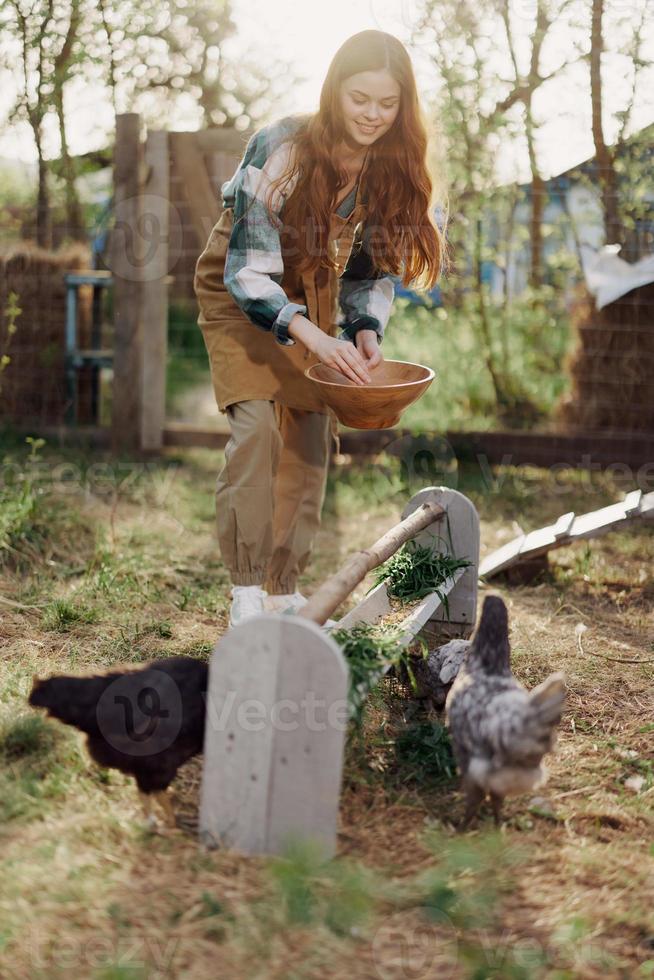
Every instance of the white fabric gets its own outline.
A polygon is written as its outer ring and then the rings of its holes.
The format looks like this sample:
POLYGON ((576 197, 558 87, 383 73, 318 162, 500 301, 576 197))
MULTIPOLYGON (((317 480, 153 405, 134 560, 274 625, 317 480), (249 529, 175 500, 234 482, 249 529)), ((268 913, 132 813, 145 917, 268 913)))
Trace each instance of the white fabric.
POLYGON ((619 246, 611 245, 596 251, 589 246, 581 245, 583 271, 589 292, 594 296, 597 309, 599 310, 637 287, 654 282, 654 255, 647 256, 635 263, 629 263, 619 257, 617 253, 619 246))

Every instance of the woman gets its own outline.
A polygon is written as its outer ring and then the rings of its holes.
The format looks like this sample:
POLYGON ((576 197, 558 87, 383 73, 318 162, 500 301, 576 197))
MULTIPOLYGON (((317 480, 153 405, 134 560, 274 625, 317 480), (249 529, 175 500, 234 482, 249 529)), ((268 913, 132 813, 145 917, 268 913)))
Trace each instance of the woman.
POLYGON ((401 275, 405 285, 431 288, 439 278, 445 244, 430 215, 432 185, 426 163, 427 140, 410 59, 403 45, 390 34, 368 29, 346 40, 329 66, 316 114, 287 117, 254 133, 234 176, 222 186, 223 213, 197 263, 194 286, 200 309, 199 324, 206 343, 218 409, 228 415, 231 432, 216 487, 216 524, 221 553, 233 581, 230 626, 265 610, 294 611, 307 601, 296 589, 298 577, 308 563, 324 500, 331 432, 336 436, 335 418, 303 371, 315 363, 327 364, 360 386, 371 382, 370 371, 382 362, 381 344, 393 300, 392 275, 401 275))

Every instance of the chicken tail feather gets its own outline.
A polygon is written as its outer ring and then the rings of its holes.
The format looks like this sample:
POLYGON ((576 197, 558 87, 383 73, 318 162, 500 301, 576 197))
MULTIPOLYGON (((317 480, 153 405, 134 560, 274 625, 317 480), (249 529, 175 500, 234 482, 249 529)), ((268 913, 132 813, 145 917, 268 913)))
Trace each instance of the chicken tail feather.
POLYGON ((525 712, 520 746, 523 753, 530 755, 534 753, 545 753, 553 747, 554 730, 560 721, 566 694, 564 673, 558 672, 553 674, 530 692, 528 708, 525 712))

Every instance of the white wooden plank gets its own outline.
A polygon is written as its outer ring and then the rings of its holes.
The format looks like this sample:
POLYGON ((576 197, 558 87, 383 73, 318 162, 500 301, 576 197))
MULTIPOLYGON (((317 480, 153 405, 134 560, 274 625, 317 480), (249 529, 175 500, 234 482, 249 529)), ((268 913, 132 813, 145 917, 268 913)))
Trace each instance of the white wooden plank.
POLYGON ((200 816, 200 835, 205 844, 242 849, 252 854, 265 849, 268 790, 268 776, 273 749, 273 730, 262 721, 263 711, 256 706, 272 704, 276 696, 281 632, 280 618, 268 615, 257 619, 265 620, 266 634, 262 637, 260 627, 250 620, 224 634, 217 643, 211 662, 209 677, 200 816))
POLYGON ((540 553, 547 551, 556 540, 554 531, 555 525, 549 525, 541 529, 535 530, 526 534, 523 538, 519 553, 519 559, 534 557, 540 553))
POLYGON ((581 515, 576 518, 570 533, 570 539, 575 540, 598 536, 625 520, 624 501, 616 504, 609 505, 596 511, 581 515))
POLYGON ((290 841, 297 837, 311 840, 321 846, 327 857, 335 853, 343 751, 348 719, 348 671, 340 648, 314 624, 298 617, 282 617, 282 652, 278 675, 279 722, 275 728, 271 774, 266 852, 281 853, 290 841))
POLYGON ((578 540, 600 536, 608 532, 620 524, 629 523, 636 519, 654 517, 654 492, 645 495, 640 489, 627 494, 623 501, 582 515, 575 515, 571 512, 560 517, 555 524, 529 533, 517 538, 493 552, 482 561, 479 571, 480 577, 489 577, 523 560, 578 540))
POLYGON ((299 617, 262 614, 227 632, 216 645, 210 669, 204 763, 200 813, 200 834, 204 843, 225 846, 251 854, 280 853, 289 836, 316 841, 328 856, 335 851, 339 793, 345 726, 339 727, 338 719, 347 715, 348 670, 339 646, 315 624, 299 617))
POLYGON ((338 621, 337 626, 333 629, 344 628, 349 629, 359 622, 375 623, 391 612, 391 606, 387 594, 385 582, 382 582, 361 599, 359 603, 338 621))
POLYGON ((654 491, 644 495, 641 502, 639 516, 649 519, 654 518, 654 491))
POLYGON ((425 547, 430 546, 459 558, 468 558, 472 563, 457 580, 449 598, 449 618, 443 605, 439 605, 429 622, 461 623, 472 627, 476 619, 480 541, 479 518, 473 503, 460 492, 444 487, 428 487, 421 490, 412 497, 402 513, 403 520, 426 501, 436 502, 448 511, 445 519, 426 528, 413 540, 425 547))
POLYGON ((626 517, 633 517, 639 514, 643 498, 643 490, 638 489, 627 494, 624 500, 624 509, 626 517))
POLYGON ((560 517, 555 523, 552 531, 554 540, 560 541, 562 539, 568 537, 575 520, 575 512, 568 512, 560 517))
POLYGON ((517 557, 520 554, 526 535, 523 534, 500 547, 484 557, 479 566, 479 577, 482 578, 487 575, 494 574, 514 564, 517 557))

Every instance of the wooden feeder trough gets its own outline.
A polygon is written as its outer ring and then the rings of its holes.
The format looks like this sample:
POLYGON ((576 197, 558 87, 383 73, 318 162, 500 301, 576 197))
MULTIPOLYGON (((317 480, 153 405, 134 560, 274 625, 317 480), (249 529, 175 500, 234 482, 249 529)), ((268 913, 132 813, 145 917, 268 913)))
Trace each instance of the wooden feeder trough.
MULTIPOLYGON (((447 488, 428 487, 415 494, 404 509, 402 520, 370 547, 356 553, 317 590, 297 615, 261 614, 228 631, 216 644, 210 667, 200 815, 200 837, 209 846, 231 847, 247 854, 281 853, 291 840, 312 840, 329 857, 335 852, 343 755, 348 723, 349 670, 340 646, 322 626, 370 571, 387 560, 409 539, 471 562, 440 586, 440 594, 429 593, 399 625, 400 642, 405 648, 419 635, 446 626, 450 635, 468 636, 475 625, 479 552, 479 520, 473 504, 461 493, 447 488), (444 615, 443 595, 449 600, 449 618, 444 615)), ((385 582, 380 583, 341 620, 336 628, 350 628, 359 622, 374 623, 392 611, 385 582)))
POLYGON ((381 429, 395 426, 399 421, 403 412, 425 392, 435 377, 435 372, 430 367, 403 361, 386 360, 369 371, 372 381, 364 385, 357 384, 346 377, 340 372, 323 364, 315 364, 305 370, 304 375, 319 387, 319 394, 333 410, 341 423, 352 428, 367 429, 381 429))

